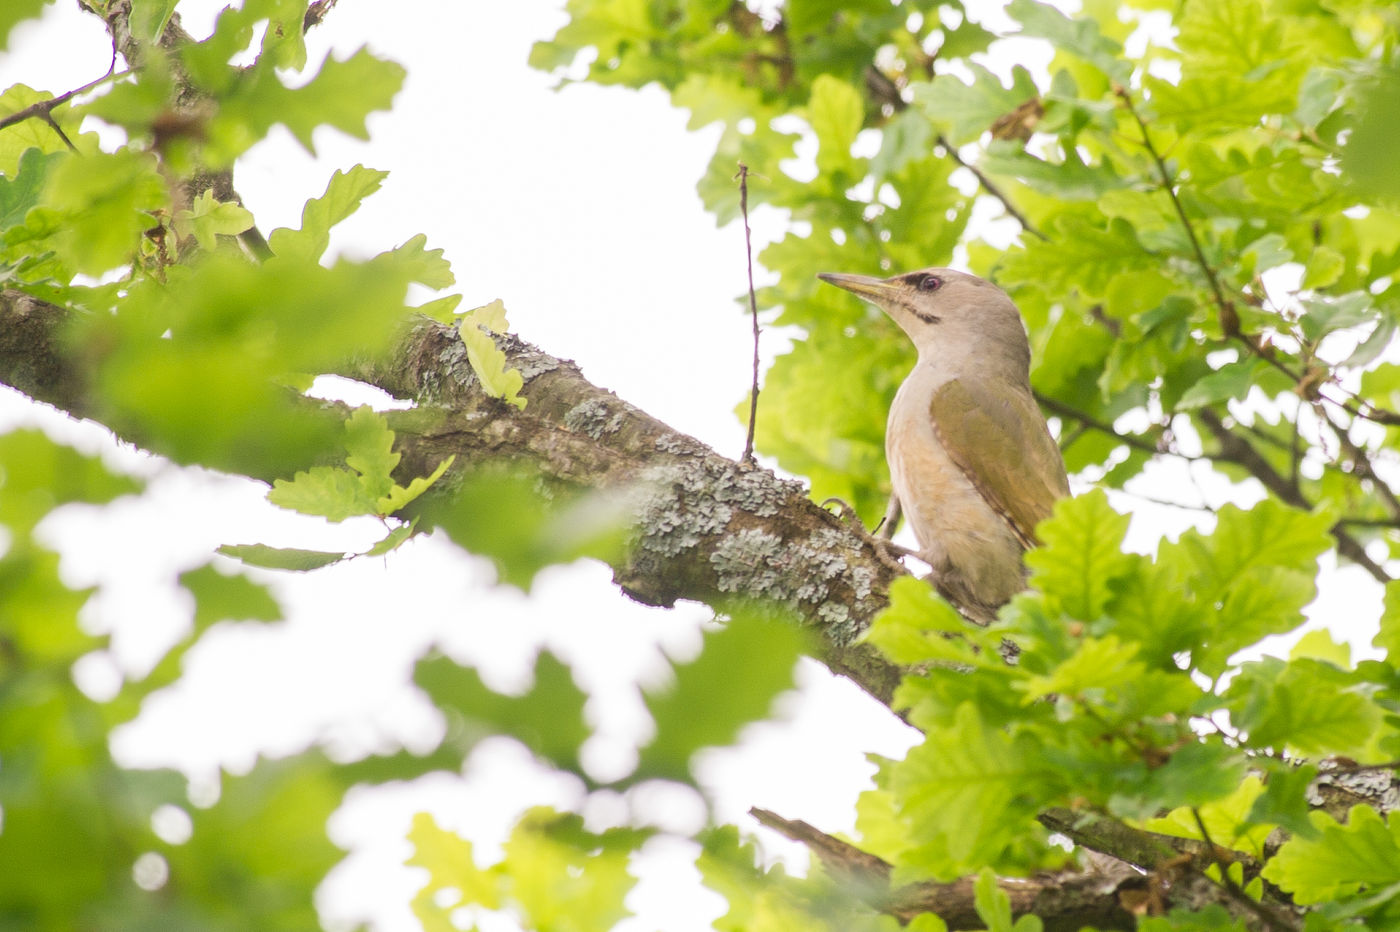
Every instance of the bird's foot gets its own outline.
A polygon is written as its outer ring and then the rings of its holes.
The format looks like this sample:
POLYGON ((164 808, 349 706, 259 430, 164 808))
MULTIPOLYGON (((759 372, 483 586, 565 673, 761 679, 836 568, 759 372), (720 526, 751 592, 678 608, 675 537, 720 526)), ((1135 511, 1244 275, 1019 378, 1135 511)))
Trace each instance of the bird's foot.
MULTIPOLYGON (((822 507, 832 512, 842 525, 851 529, 871 546, 882 563, 897 572, 904 573, 908 569, 899 561, 904 557, 913 557, 922 559, 918 552, 895 543, 885 536, 879 534, 880 526, 873 532, 867 529, 851 505, 841 499, 833 497, 821 502, 822 507)), ((882 520, 881 525, 887 523, 882 520)))

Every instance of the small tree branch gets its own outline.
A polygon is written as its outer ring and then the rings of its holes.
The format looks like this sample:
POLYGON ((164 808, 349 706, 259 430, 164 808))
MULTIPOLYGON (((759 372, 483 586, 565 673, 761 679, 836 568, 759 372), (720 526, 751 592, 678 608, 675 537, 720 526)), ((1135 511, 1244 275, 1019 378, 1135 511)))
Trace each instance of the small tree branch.
MULTIPOLYGON (((889 890, 890 864, 850 843, 823 832, 804 821, 786 819, 768 810, 755 808, 749 813, 761 824, 809 848, 832 879, 871 908, 907 923, 923 913, 937 914, 951 930, 982 929, 986 925, 975 909, 974 876, 946 883, 925 881, 889 890)), ((1013 916, 1036 915, 1050 932, 1070 932, 1091 924, 1101 929, 1134 929, 1134 915, 1122 905, 1121 894, 1140 885, 1143 878, 1136 874, 1119 874, 1116 878, 1096 873, 1070 871, 1024 879, 998 879, 998 884, 1011 900, 1013 916)))
MULTIPOLYGON (((1212 856, 1208 845, 1196 840, 1143 832, 1102 816, 1080 816, 1067 810, 1050 810, 1039 820, 1056 831, 1123 851, 1141 859, 1137 870, 1115 857, 1092 859, 1094 869, 1061 871, 1024 878, 999 878, 998 887, 1010 898, 1013 917, 1035 915, 1049 932, 1076 932, 1088 924, 1101 929, 1134 929, 1139 915, 1158 915, 1173 907, 1201 908, 1212 903, 1223 906, 1233 916, 1264 921, 1270 929, 1294 929, 1292 917, 1204 877, 1197 863, 1212 856)), ((924 881, 889 890, 890 864, 851 843, 827 834, 803 821, 786 819, 767 810, 754 808, 749 813, 763 825, 807 846, 833 880, 869 907, 907 924, 924 912, 936 914, 953 930, 986 928, 975 906, 975 876, 947 882, 924 881)), ((1230 856, 1248 862, 1244 856, 1231 851, 1230 856)))
MULTIPOLYGON (((1271 492, 1283 502, 1308 511, 1312 506, 1297 485, 1281 474, 1246 441, 1238 436, 1208 407, 1196 412, 1198 420, 1205 425, 1220 447, 1218 458, 1235 463, 1247 469, 1271 492)), ((1384 568, 1369 557, 1360 543, 1346 528, 1340 520, 1331 530, 1340 554, 1365 569, 1379 582, 1386 583, 1392 578, 1384 568)))
POLYGON ((1374 470, 1370 454, 1352 439, 1347 425, 1338 423, 1332 412, 1322 405, 1317 405, 1318 413, 1332 428, 1347 459, 1352 465, 1354 475, 1370 483, 1378 496, 1392 516, 1400 520, 1400 500, 1393 488, 1380 477, 1374 470))
POLYGON ((76 97, 94 89, 109 81, 119 79, 128 75, 130 71, 115 73, 110 66, 108 72, 101 77, 80 87, 51 98, 35 103, 0 119, 0 131, 29 119, 41 119, 58 133, 71 150, 73 146, 51 115, 53 110, 76 97))
POLYGON ((1400 413, 1389 411, 1362 400, 1355 404, 1328 397, 1316 382, 1296 372, 1279 359, 1277 352, 1258 336, 1242 332, 1234 303, 1226 295, 1217 272, 1206 256, 1201 242, 1176 190, 1176 185, 1164 158, 1153 142, 1146 122, 1136 108, 1129 91, 1122 87, 1116 87, 1116 94, 1139 128, 1142 144, 1152 160, 1163 190, 1168 197, 1190 244, 1195 262, 1204 275, 1216 306, 1222 331, 1226 337, 1242 344, 1254 355, 1271 365, 1286 376, 1295 384, 1301 397, 1310 400, 1322 400, 1341 408, 1351 415, 1389 426, 1400 426, 1400 413))
POLYGON ((1154 455, 1167 454, 1189 461, 1201 458, 1160 448, 1157 444, 1132 434, 1126 434, 1119 431, 1110 423, 1101 420, 1066 403, 1040 392, 1034 392, 1035 398, 1043 408, 1060 417, 1073 420, 1088 428, 1101 432, 1114 438, 1130 448, 1154 455))

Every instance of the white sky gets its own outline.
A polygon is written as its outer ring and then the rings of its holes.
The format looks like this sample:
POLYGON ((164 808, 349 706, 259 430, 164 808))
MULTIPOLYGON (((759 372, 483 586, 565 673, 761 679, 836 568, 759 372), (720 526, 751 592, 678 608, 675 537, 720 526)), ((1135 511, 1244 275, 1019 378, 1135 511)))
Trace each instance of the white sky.
MULTIPOLYGON (((323 131, 313 159, 280 129, 241 161, 235 183, 263 230, 298 222, 304 200, 320 194, 332 170, 360 163, 392 172, 383 189, 340 228, 332 248, 368 256, 421 232, 453 262, 466 308, 503 297, 514 330, 556 355, 576 359, 591 380, 733 457, 742 449, 744 431, 731 412, 749 385, 749 324, 735 300, 745 289, 742 228, 717 229, 694 195, 716 131, 689 134, 662 92, 572 86, 561 93, 525 65, 530 46, 564 21, 557 0, 498 3, 408 0, 387 6, 346 1, 309 38, 312 63, 332 44, 342 58, 365 42, 409 69, 393 113, 372 116, 370 144, 323 131)), ((692 605, 668 612, 627 603, 597 564, 547 570, 529 598, 492 587, 490 568, 428 539, 378 561, 362 561, 301 577, 269 576, 289 616, 286 626, 225 625, 190 653, 180 689, 149 705, 137 726, 118 734, 115 749, 124 762, 179 766, 206 777, 216 766, 245 771, 259 754, 292 754, 313 736, 344 754, 392 743, 431 744, 441 727, 433 710, 403 684, 412 662, 431 643, 478 663, 493 685, 520 685, 540 643, 572 662, 601 733, 587 750, 600 767, 617 766, 646 722, 632 682, 655 677, 661 651, 692 653, 705 610, 692 605)), ((79 679, 97 696, 112 688, 121 669, 142 669, 187 626, 190 607, 172 586, 175 574, 203 563, 218 544, 249 542, 351 549, 376 539, 374 524, 329 526, 272 509, 255 483, 154 464, 10 393, 0 395, 0 426, 34 422, 153 477, 148 496, 103 513, 70 508, 44 525, 71 584, 105 586, 86 616, 91 629, 114 632, 112 654, 84 662, 79 679)), ((801 693, 782 703, 784 723, 753 728, 740 752, 715 753, 705 764, 720 817, 752 826, 743 813, 756 804, 835 832, 852 829, 854 799, 869 777, 864 753, 901 754, 910 733, 857 688, 806 662, 801 693)), ((405 906, 417 885, 412 873, 391 869, 408 854, 402 838, 414 810, 431 806, 442 823, 484 842, 502 839, 517 811, 535 803, 578 804, 572 783, 540 774, 517 747, 497 740, 479 748, 466 778, 354 794, 332 823, 333 837, 357 852, 322 890, 327 919, 375 917, 385 929, 415 928, 405 906)), ((0 88, 19 81, 58 93, 103 74, 111 51, 99 22, 63 0, 42 21, 17 31, 0 61, 0 88)), ((642 915, 625 929, 703 930, 722 911, 718 899, 697 894, 686 846, 656 846, 630 903, 642 915)), ((1375 625, 1379 590, 1355 568, 1330 576, 1316 617, 1375 625)), ((1140 550, 1190 524, 1190 514, 1118 497, 1118 506, 1141 509, 1132 542, 1140 550)), ((640 803, 686 829, 697 815, 693 802, 678 797, 640 803)), ((199 2, 184 17, 192 33, 206 34, 215 2, 199 2)), ((755 247, 782 232, 776 215, 759 213, 755 247)), ((601 822, 618 805, 601 798, 587 811, 601 822)), ((1181 471, 1166 468, 1152 482, 1183 485, 1181 471)), ((771 835, 772 851, 793 853, 771 835)))

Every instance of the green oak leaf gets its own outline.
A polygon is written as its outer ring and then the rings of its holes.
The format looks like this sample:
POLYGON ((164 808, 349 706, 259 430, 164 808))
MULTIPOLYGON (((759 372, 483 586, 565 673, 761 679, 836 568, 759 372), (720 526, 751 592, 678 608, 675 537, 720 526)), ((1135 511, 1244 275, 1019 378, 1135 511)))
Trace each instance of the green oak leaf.
POLYGON ((1112 509, 1104 492, 1096 491, 1057 502, 1052 517, 1043 522, 1038 531, 1042 538, 1042 546, 1026 554, 1026 564, 1032 569, 1031 584, 1054 597, 1068 615, 1083 621, 1095 621, 1112 599, 1114 583, 1134 570, 1137 560, 1120 549, 1130 521, 1128 515, 1120 515, 1112 509))
POLYGON ((234 558, 248 565, 262 568, 298 571, 309 571, 339 562, 347 556, 344 552, 331 552, 292 548, 279 548, 255 544, 251 545, 222 545, 217 550, 220 554, 234 558))
POLYGON ((270 248, 279 259, 309 262, 319 261, 328 246, 330 229, 354 213, 366 197, 376 192, 388 176, 388 172, 370 169, 358 164, 346 171, 337 170, 332 175, 322 196, 308 200, 303 209, 300 229, 280 228, 273 230, 268 239, 270 248))
POLYGON ((195 625, 198 631, 220 620, 247 620, 274 621, 281 618, 281 609, 267 588, 242 576, 222 574, 210 564, 180 574, 179 582, 195 599, 195 625))
POLYGON ((442 249, 424 250, 427 236, 419 233, 400 246, 380 255, 381 260, 394 262, 406 279, 434 289, 446 288, 455 283, 455 277, 442 249))
POLYGON ((647 691, 645 701, 656 725, 656 736, 642 748, 635 779, 656 778, 690 780, 690 762, 694 753, 703 747, 731 744, 745 725, 768 716, 775 697, 793 686, 793 673, 803 640, 792 624, 738 614, 717 631, 707 632, 701 654, 693 661, 673 665, 673 681, 666 686, 647 691))
POLYGON ((154 156, 123 148, 115 152, 87 155, 71 154, 50 166, 42 203, 67 218, 51 241, 60 258, 81 274, 98 275, 130 262, 137 253, 143 233, 158 224, 153 214, 167 209, 169 198, 167 186, 154 156))
POLYGON ((467 350, 468 360, 487 394, 524 410, 527 400, 519 394, 524 378, 518 369, 507 368, 505 354, 497 346, 491 334, 505 332, 508 325, 503 301, 497 300, 463 314, 458 329, 467 350))
POLYGON ((418 661, 413 680, 454 723, 449 740, 456 742, 464 756, 481 739, 495 734, 512 736, 556 768, 584 775, 578 751, 591 732, 585 721, 583 709, 587 696, 575 685, 570 668, 546 651, 536 659, 532 687, 520 696, 505 695, 487 688, 477 673, 441 656, 418 661))
POLYGON ((1400 895, 1400 812, 1393 811, 1384 819, 1369 806, 1359 805, 1351 808, 1344 826, 1324 812, 1314 810, 1310 820, 1318 833, 1315 838, 1295 837, 1286 842, 1264 868, 1263 877, 1292 895, 1297 902, 1309 904, 1353 896, 1363 891, 1387 891, 1390 899, 1400 895))
POLYGON ((215 200, 212 191, 205 191, 194 199, 191 209, 183 209, 176 212, 173 221, 174 230, 182 237, 193 236, 204 250, 213 250, 217 244, 217 235, 236 235, 249 229, 254 223, 253 215, 243 207, 233 202, 215 200))
POLYGON ((53 0, 9 0, 0 11, 0 52, 6 49, 9 36, 14 26, 25 20, 39 16, 42 12, 44 7, 53 0))
POLYGON ((304 471, 297 472, 292 480, 276 479, 267 497, 271 503, 304 514, 323 517, 337 523, 352 517, 377 513, 377 498, 368 493, 360 476, 345 468, 328 466, 316 466, 304 471))
POLYGON ((388 427, 387 419, 365 404, 356 409, 345 422, 345 434, 346 464, 358 473, 365 496, 376 500, 390 493, 394 486, 392 475, 402 456, 393 451, 394 434, 388 427))

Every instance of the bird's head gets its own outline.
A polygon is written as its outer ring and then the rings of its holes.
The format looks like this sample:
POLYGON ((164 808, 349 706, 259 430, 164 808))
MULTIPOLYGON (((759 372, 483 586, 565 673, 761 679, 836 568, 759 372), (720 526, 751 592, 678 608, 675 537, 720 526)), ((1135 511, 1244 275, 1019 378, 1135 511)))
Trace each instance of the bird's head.
POLYGON ((1029 368, 1029 347, 1022 318, 1009 296, 995 285, 971 274, 945 268, 929 268, 884 279, 843 273, 821 273, 818 278, 852 292, 880 308, 904 330, 918 349, 921 358, 946 358, 953 353, 973 364, 1002 362, 1023 373, 1029 368))

